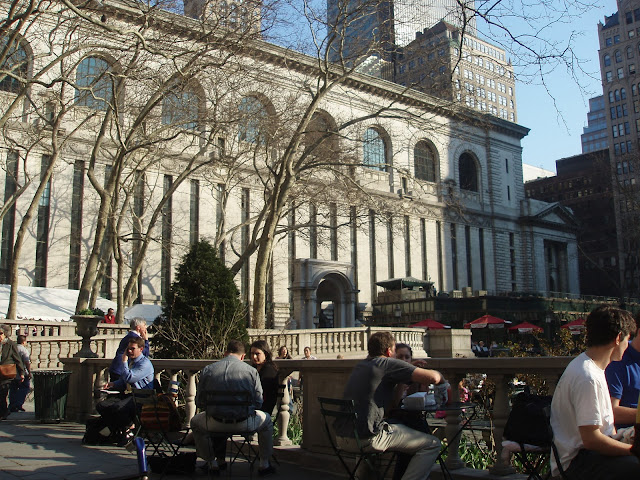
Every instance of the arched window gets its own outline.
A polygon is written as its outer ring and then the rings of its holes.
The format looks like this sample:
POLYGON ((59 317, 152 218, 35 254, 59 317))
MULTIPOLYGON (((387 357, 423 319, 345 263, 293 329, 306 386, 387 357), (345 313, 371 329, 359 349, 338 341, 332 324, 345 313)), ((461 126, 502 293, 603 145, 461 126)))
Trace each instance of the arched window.
POLYGON ((171 92, 164 97, 162 104, 162 124, 192 130, 197 128, 198 122, 199 101, 198 96, 193 92, 188 90, 186 91, 175 91, 171 92))
POLYGON ((611 58, 609 54, 605 54, 603 58, 603 62, 605 67, 611 65, 611 58))
POLYGON ((614 98, 614 93, 613 91, 609 91, 608 95, 609 101, 609 103, 614 103, 615 99, 614 98))
POLYGON ((384 140, 376 129, 372 128, 368 128, 364 134, 363 145, 363 165, 374 170, 386 171, 387 160, 386 155, 386 145, 384 140))
POLYGON ((478 185, 478 177, 476 163, 472 156, 467 153, 463 153, 459 159, 459 169, 460 187, 461 189, 475 192, 479 192, 478 185))
POLYGON ((632 96, 636 96, 637 94, 637 86, 636 84, 632 84, 632 96))
POLYGON ((110 65, 103 59, 96 57, 87 57, 81 61, 77 69, 76 76, 75 104, 98 110, 106 111, 108 103, 112 101, 113 89, 112 78, 110 74, 110 65))
POLYGON ((615 99, 616 101, 620 101, 620 94, 619 90, 616 89, 615 92, 615 99))
MULTIPOLYGON (((26 52, 22 45, 16 44, 11 47, 3 64, 0 68, 9 73, 8 75, 0 76, 0 90, 10 92, 17 93, 21 88, 23 84, 20 79, 26 79, 28 71, 28 60, 26 52)), ((8 40, 5 38, 1 41, 2 49, 6 46, 8 40)))
POLYGON ((626 50, 626 55, 628 59, 632 59, 634 55, 633 50, 629 45, 626 50))
POLYGON ((432 182, 436 182, 435 156, 431 147, 424 141, 419 141, 414 148, 414 170, 416 179, 432 182))
POLYGON ((623 60, 621 52, 618 49, 614 54, 616 63, 620 63, 623 60))
POLYGON ((626 90, 625 88, 621 88, 620 91, 621 100, 625 100, 626 98, 626 90))
POLYGON ((251 143, 265 143, 266 123, 268 115, 264 105, 256 96, 251 96, 242 98, 238 108, 240 116, 239 123, 239 130, 238 134, 239 140, 251 143))

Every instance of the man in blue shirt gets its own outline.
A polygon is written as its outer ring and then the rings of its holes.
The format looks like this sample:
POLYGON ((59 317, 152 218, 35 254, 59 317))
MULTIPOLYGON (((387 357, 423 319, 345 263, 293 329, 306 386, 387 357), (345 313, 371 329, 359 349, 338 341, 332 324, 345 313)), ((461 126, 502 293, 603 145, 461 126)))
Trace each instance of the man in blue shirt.
MULTIPOLYGON (((614 415, 614 419, 616 427, 625 427, 633 425, 635 423, 638 399, 640 392, 640 335, 636 332, 635 336, 629 345, 620 361, 615 361, 610 363, 605 372, 614 415)), ((636 325, 637 327, 640 319, 640 313, 635 316, 636 325)))
MULTIPOLYGON (((152 389, 154 385, 154 369, 149 359, 142 354, 146 342, 140 337, 130 339, 125 353, 119 359, 121 366, 122 374, 118 380, 106 384, 104 388, 109 390, 113 389, 123 392, 129 387, 141 389, 152 389)), ((126 431, 131 425, 135 419, 135 403, 132 395, 122 395, 112 396, 97 404, 96 408, 112 432, 119 431, 126 431)))
POLYGON ((147 333, 147 327, 146 320, 142 318, 136 317, 130 321, 130 330, 120 342, 109 370, 111 380, 116 382, 124 370, 122 362, 122 357, 125 353, 131 339, 141 338, 144 340, 142 353, 145 357, 149 357, 149 343, 147 333))

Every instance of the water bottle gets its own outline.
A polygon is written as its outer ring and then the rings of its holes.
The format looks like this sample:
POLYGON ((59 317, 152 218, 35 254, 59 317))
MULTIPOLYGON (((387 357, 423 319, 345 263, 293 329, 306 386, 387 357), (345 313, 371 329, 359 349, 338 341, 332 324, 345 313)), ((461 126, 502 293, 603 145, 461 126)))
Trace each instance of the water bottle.
POLYGON ((139 475, 145 475, 148 471, 148 467, 146 455, 146 448, 144 439, 140 437, 135 437, 133 443, 135 444, 137 456, 139 475))

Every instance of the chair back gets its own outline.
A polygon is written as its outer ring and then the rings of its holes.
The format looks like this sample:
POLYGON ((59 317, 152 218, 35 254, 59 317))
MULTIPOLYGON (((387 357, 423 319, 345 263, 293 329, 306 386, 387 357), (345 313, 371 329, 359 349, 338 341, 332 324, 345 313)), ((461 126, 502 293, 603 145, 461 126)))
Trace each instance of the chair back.
POLYGON ((239 418, 252 416, 255 412, 253 406, 253 393, 246 390, 209 390, 205 392, 205 409, 208 416, 233 420, 239 418))
POLYGON ((173 432, 181 430, 182 426, 176 405, 172 399, 166 394, 157 394, 155 390, 149 389, 132 389, 132 395, 136 409, 137 424, 148 431, 152 431, 173 432))
POLYGON ((352 430, 352 436, 355 438, 359 448, 361 449, 361 444, 357 429, 357 413, 355 409, 355 404, 354 400, 350 400, 321 397, 317 397, 320 404, 320 409, 323 419, 325 430, 333 448, 336 449, 334 424, 337 420, 342 425, 348 425, 352 430))

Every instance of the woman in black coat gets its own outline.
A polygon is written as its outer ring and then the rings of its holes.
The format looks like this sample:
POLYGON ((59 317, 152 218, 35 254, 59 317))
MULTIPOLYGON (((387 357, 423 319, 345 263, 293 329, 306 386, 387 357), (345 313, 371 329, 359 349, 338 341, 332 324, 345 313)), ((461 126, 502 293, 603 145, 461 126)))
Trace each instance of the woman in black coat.
POLYGON ((277 403, 279 383, 278 369, 274 363, 271 350, 267 342, 263 340, 259 340, 252 343, 250 350, 250 356, 251 364, 258 370, 263 390, 263 404, 261 410, 271 416, 277 403))
MULTIPOLYGON (((24 380, 24 369, 21 357, 18 352, 16 343, 9 339, 11 332, 11 326, 4 324, 0 324, 0 364, 5 365, 16 364, 16 376, 20 381, 24 380)), ((9 414, 7 402, 7 398, 10 386, 13 379, 0 379, 0 421, 6 419, 9 414)))

